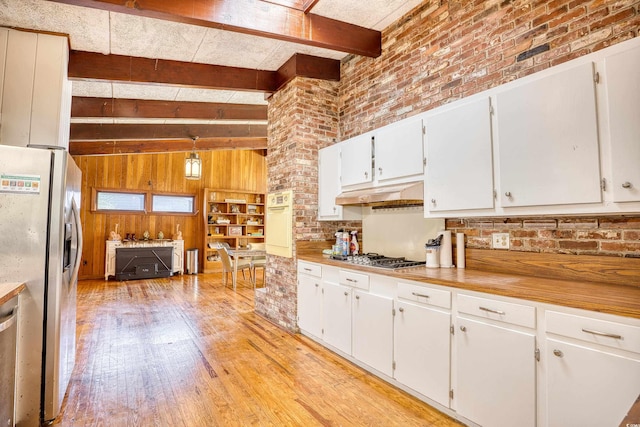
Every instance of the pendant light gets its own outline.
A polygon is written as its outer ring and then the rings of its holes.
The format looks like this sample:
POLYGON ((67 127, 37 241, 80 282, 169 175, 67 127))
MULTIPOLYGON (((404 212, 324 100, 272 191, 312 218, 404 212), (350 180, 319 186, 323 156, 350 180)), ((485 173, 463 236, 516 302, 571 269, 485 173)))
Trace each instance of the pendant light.
POLYGON ((201 177, 201 170, 202 172, 201 164, 201 160, 198 155, 195 151, 195 147, 196 141, 199 138, 197 137, 192 137, 193 143, 193 150, 190 154, 185 160, 185 175, 186 179, 193 180, 199 180, 201 177))

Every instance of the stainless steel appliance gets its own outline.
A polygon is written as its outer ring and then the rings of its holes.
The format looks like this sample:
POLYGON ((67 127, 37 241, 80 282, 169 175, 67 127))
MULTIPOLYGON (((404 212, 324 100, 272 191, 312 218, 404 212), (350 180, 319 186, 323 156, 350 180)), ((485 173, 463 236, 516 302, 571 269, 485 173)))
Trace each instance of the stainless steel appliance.
POLYGON ((81 172, 71 157, 65 150, 52 147, 17 147, 0 145, 0 282, 26 282, 26 288, 20 296, 17 348, 17 375, 15 421, 17 426, 39 426, 42 422, 54 419, 59 413, 75 361, 76 294, 79 263, 82 251, 82 234, 79 215, 81 172))
POLYGON ((408 260, 403 257, 389 257, 375 253, 369 253, 365 254, 352 256, 332 256, 332 258, 344 261, 351 264, 364 265, 371 267, 376 267, 390 269, 399 269, 420 266, 424 266, 426 262, 424 261, 418 261, 408 260))

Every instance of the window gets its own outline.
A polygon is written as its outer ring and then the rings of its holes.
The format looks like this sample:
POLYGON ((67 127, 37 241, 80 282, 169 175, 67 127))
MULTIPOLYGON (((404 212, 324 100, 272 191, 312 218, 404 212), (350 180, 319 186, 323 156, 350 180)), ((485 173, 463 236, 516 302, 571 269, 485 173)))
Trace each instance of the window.
POLYGON ((195 201, 195 197, 188 195, 164 195, 152 194, 152 212, 157 213, 185 213, 190 214, 194 213, 195 201))
POLYGON ((154 193, 150 191, 131 191, 116 189, 100 189, 92 188, 92 212, 122 212, 146 214, 151 213, 160 215, 164 214, 175 215, 195 215, 197 203, 196 195, 190 194, 154 193))
POLYGON ((111 191, 97 190, 95 196, 95 210, 100 211, 124 211, 145 212, 146 196, 144 193, 119 192, 111 191))

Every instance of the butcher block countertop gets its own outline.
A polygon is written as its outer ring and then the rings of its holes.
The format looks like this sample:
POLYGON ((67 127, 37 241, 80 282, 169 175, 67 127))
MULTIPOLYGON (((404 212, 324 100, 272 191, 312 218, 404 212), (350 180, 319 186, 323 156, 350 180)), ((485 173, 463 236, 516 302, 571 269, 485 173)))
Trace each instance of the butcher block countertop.
POLYGON ((24 290, 25 286, 25 283, 19 282, 10 282, 6 283, 0 283, 0 305, 3 304, 24 290))
MULTIPOLYGON (((299 260, 302 260, 401 279, 447 286, 453 288, 468 290, 550 304, 600 312, 640 319, 640 275, 636 275, 636 260, 630 260, 631 270, 629 277, 629 285, 596 281, 557 279, 508 273, 503 273, 471 268, 463 269, 453 268, 449 269, 443 268, 429 269, 423 266, 397 270, 361 266, 328 258, 317 249, 299 249, 297 255, 299 260)), ((624 269, 615 270, 628 272, 627 263, 624 269)), ((468 259, 467 268, 471 264, 468 259)))

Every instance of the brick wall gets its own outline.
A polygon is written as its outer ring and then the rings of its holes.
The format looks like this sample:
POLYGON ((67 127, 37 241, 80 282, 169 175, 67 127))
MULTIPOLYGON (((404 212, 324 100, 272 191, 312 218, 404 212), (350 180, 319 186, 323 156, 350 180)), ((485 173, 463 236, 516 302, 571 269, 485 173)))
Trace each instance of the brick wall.
POLYGON ((495 232, 507 232, 510 237, 510 250, 519 251, 587 255, 595 255, 640 257, 640 218, 614 217, 586 217, 566 218, 541 217, 537 218, 499 218, 453 219, 446 220, 446 228, 455 232, 465 232, 467 247, 491 249, 491 235, 495 232))
MULTIPOLYGON (((350 57, 343 61, 339 99, 340 117, 340 141, 345 139, 468 96, 637 36, 640 30, 640 1, 523 1, 435 1, 429 0, 383 31, 383 54, 378 58, 350 57)), ((640 218, 607 217, 571 218, 542 217, 523 219, 511 218, 447 220, 447 228, 467 233, 469 248, 490 248, 492 231, 509 231, 512 250, 541 252, 627 256, 640 256, 640 218)))

